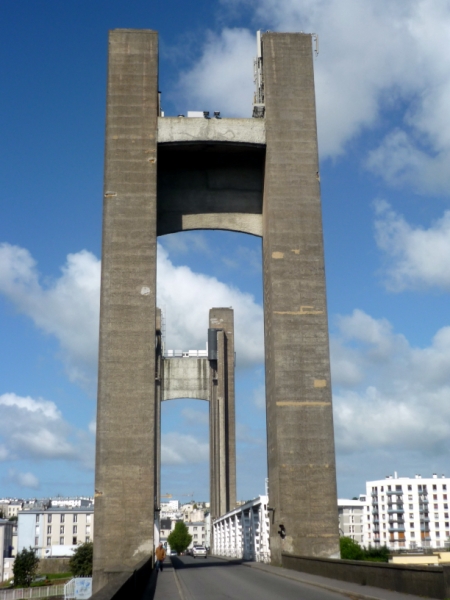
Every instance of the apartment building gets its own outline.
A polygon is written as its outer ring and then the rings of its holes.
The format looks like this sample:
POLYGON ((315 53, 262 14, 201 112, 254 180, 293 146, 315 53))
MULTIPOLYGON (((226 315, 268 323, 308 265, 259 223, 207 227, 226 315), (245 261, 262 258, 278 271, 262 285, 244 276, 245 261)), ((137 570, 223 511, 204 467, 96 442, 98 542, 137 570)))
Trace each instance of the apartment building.
POLYGON ((94 533, 94 510, 92 506, 86 507, 37 509, 18 512, 18 551, 31 546, 36 550, 38 556, 44 558, 64 554, 64 547, 69 548, 85 542, 93 541, 94 533))
POLYGON ((376 546, 385 545, 393 549, 444 548, 450 546, 450 512, 449 508, 450 480, 443 475, 439 478, 436 473, 430 478, 423 478, 418 474, 414 478, 398 477, 396 473, 381 480, 366 482, 366 503, 363 520, 363 542, 366 547, 370 545, 376 546))
POLYGON ((364 534, 363 529, 364 513, 366 506, 365 502, 366 496, 360 496, 360 499, 356 500, 352 499, 338 499, 339 532, 340 536, 344 536, 349 537, 361 545, 364 543, 364 534))

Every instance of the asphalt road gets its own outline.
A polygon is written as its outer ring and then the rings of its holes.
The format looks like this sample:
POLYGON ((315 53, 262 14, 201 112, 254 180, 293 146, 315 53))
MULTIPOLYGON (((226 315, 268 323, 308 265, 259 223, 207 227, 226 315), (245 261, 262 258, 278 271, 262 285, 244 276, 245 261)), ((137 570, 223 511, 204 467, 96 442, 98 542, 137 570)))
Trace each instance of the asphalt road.
POLYGON ((243 566, 238 562, 232 562, 214 558, 193 558, 189 556, 172 557, 172 563, 176 571, 175 576, 178 581, 178 595, 168 598, 166 595, 166 600, 290 600, 343 600, 344 596, 265 572, 243 566))

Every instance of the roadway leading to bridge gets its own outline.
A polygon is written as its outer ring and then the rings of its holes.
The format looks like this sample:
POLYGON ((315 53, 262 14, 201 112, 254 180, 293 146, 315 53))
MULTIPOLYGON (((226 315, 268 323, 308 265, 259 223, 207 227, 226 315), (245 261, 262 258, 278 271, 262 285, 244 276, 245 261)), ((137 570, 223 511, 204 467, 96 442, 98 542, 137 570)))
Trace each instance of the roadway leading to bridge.
POLYGON ((277 599, 288 600, 343 600, 344 596, 262 571, 246 567, 237 562, 228 561, 212 557, 195 559, 188 556, 172 558, 175 574, 169 563, 165 568, 163 573, 158 574, 158 580, 156 589, 155 600, 273 600, 277 599))

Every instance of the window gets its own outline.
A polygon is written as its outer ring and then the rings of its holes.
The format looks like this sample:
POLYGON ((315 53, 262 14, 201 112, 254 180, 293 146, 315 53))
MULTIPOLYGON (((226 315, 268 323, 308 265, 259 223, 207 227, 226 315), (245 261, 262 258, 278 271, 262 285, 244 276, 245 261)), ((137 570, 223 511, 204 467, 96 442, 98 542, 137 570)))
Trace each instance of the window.
POLYGON ((60 516, 60 522, 63 523, 65 522, 65 516, 66 515, 62 514, 60 516))
POLYGON ((439 529, 439 522, 435 522, 435 528, 438 529, 439 529))
POLYGON ((51 523, 52 521, 52 516, 50 513, 48 516, 47 514, 47 519, 48 523, 51 523))
POLYGON ((381 496, 381 501, 384 502, 384 495, 381 496))
POLYGON ((77 516, 79 515, 75 514, 73 516, 73 522, 76 523, 77 521, 77 516))
POLYGON ((75 524, 73 527, 73 534, 76 534, 77 532, 77 527, 75 524))
POLYGON ((47 546, 51 546, 51 537, 47 537, 47 546))
POLYGON ((447 500, 447 494, 443 494, 443 499, 446 500, 447 500))
MULTIPOLYGON (((384 486, 380 486, 382 487, 380 489, 382 493, 384 490, 384 486)), ((375 489, 376 491, 376 488, 375 489)))
POLYGON ((47 534, 51 534, 52 531, 50 530, 52 530, 51 525, 47 527, 47 534))
POLYGON ((40 515, 38 514, 36 514, 36 523, 39 523, 40 517, 40 515))
POLYGON ((388 491, 391 491, 391 485, 388 485, 387 487, 388 491))
POLYGON ((90 525, 87 525, 86 528, 86 533, 87 535, 90 534, 90 525))
POLYGON ((408 491, 412 491, 412 485, 408 485, 408 489, 407 487, 408 491))
POLYGON ((444 518, 449 518, 449 513, 444 513, 444 518))
POLYGON ((60 537, 60 545, 64 545, 64 537, 62 537, 64 536, 60 537))
POLYGON ((367 520, 370 521, 370 515, 367 515, 367 520))
POLYGON ((445 522, 445 527, 448 528, 449 526, 449 522, 445 522))
POLYGON ((448 509, 448 504, 444 504, 444 509, 448 509))
POLYGON ((434 504, 434 509, 437 510, 438 508, 438 504, 434 504))
POLYGON ((437 485, 434 484, 432 487, 433 491, 436 491, 437 489, 437 485))
POLYGON ((386 533, 383 533, 383 537, 385 540, 386 536, 386 533))
POLYGON ((433 500, 437 500, 437 494, 433 494, 433 500))
POLYGON ((409 516, 410 519, 413 519, 414 518, 414 514, 412 513, 410 513, 409 516))
POLYGON ((92 515, 88 514, 86 516, 86 521, 87 523, 91 523, 91 516, 92 515))
POLYGON ((413 510, 413 504, 409 504, 409 510, 413 510))
POLYGON ((385 508, 385 505, 382 505, 382 509, 384 512, 385 508))
POLYGON ((435 535, 436 535, 436 538, 440 538, 440 533, 438 530, 435 535))
POLYGON ((75 545, 77 544, 77 537, 75 536, 73 536, 72 540, 72 544, 75 545))
POLYGON ((35 546, 38 546, 39 544, 39 537, 35 537, 35 546))
POLYGON ((90 537, 88 536, 86 536, 86 543, 90 542, 90 537))
POLYGON ((64 526, 62 526, 64 525, 60 526, 60 534, 64 534, 64 526))
POLYGON ((197 531, 197 527, 194 527, 193 530, 196 531, 197 531))
POLYGON ((447 490, 447 488, 446 484, 443 484, 442 487, 443 490, 447 490))
POLYGON ((410 522, 410 528, 413 529, 414 527, 414 522, 410 522))
POLYGON ((411 532, 410 536, 411 534, 411 538, 415 538, 415 532, 411 532))
POLYGON ((434 519, 439 519, 439 513, 434 513, 434 519))
POLYGON ((383 523, 383 529, 386 529, 386 525, 387 524, 383 523))

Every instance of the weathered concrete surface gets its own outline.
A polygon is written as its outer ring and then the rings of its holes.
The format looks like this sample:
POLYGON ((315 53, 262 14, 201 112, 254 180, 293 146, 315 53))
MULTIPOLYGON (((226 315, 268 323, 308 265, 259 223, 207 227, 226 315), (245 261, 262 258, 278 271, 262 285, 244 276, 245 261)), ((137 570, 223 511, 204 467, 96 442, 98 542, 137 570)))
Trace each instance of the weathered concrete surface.
POLYGON ((163 372, 162 397, 163 401, 174 399, 189 398, 209 401, 210 397, 210 366, 207 358, 174 358, 165 358, 163 362, 164 366, 163 372))
POLYGON ((217 361, 211 361, 211 391, 210 414, 210 506, 212 519, 221 515, 236 507, 236 451, 235 428, 235 385, 234 377, 235 373, 234 334, 234 310, 229 308, 212 308, 209 317, 210 328, 218 330, 218 352, 217 361))
MULTIPOLYGON (((228 229, 258 235, 262 235, 262 200, 265 150, 263 146, 253 144, 214 142, 196 143, 158 144, 158 236, 188 229, 228 229)), ((222 119, 219 123, 230 121, 242 122, 247 120, 232 120, 222 119)), ((202 119, 186 119, 196 121, 202 119)))
POLYGON ((116 30, 110 32, 108 78, 105 165, 100 334, 95 500, 94 591, 122 572, 131 571, 144 559, 153 555, 155 435, 155 310, 156 278, 156 171, 158 88, 158 44, 156 32, 147 30, 116 30))
POLYGON ((160 117, 158 120, 158 143, 201 142, 227 142, 265 145, 266 140, 264 119, 254 119, 250 118, 244 119, 218 119, 167 117, 160 117))
POLYGON ((293 554, 330 557, 338 556, 339 542, 336 508, 337 502, 326 299, 324 267, 315 102, 311 35, 303 34, 266 33, 262 35, 267 139, 264 188, 263 223, 263 248, 266 378, 269 496, 273 517, 271 525, 271 553, 274 564, 281 564, 281 551, 293 554), (278 534, 280 524, 284 525, 286 533, 284 541, 278 534))

